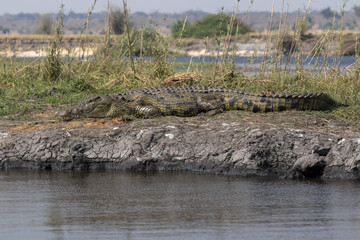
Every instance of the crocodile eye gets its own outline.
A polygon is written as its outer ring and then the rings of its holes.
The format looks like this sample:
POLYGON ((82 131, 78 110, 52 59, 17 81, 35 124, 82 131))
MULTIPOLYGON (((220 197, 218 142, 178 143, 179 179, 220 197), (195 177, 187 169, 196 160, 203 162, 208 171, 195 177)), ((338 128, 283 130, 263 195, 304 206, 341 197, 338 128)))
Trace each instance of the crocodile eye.
POLYGON ((89 102, 90 102, 96 101, 102 98, 100 96, 96 96, 96 97, 90 99, 89 102))

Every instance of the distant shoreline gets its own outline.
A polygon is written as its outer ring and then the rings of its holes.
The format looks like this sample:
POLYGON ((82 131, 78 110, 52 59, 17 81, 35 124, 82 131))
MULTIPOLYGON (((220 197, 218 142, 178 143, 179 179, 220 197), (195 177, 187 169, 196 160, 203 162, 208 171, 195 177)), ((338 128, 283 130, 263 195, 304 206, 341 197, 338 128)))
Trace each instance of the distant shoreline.
MULTIPOLYGON (((8 36, 0 36, 0 57, 38 58, 46 56, 46 49, 51 44, 52 35, 10 35, 8 36)), ((215 39, 209 39, 205 46, 203 39, 182 39, 180 46, 176 46, 175 41, 169 37, 170 46, 169 50, 180 55, 190 56, 195 57, 223 55, 225 48, 222 43, 219 51, 215 39)), ((267 35, 264 33, 252 33, 233 38, 229 44, 228 50, 229 55, 250 57, 255 55, 262 56, 266 48, 267 41, 266 40, 267 35), (233 51, 233 46, 235 50, 233 51)), ((65 35, 62 45, 62 55, 74 57, 81 56, 93 56, 96 51, 104 42, 102 35, 92 35, 80 38, 79 36, 65 35)), ((342 55, 349 56, 355 56, 356 35, 353 33, 344 33, 342 48, 342 55)), ((303 55, 310 55, 322 35, 317 33, 315 34, 308 34, 305 39, 301 41, 303 55)), ((269 53, 276 51, 276 44, 277 38, 274 37, 269 44, 269 53)), ((115 42, 123 36, 112 36, 112 41, 115 42)), ((283 51, 286 51, 286 43, 284 43, 283 51)), ((333 55, 336 50, 336 45, 333 48, 333 55)))

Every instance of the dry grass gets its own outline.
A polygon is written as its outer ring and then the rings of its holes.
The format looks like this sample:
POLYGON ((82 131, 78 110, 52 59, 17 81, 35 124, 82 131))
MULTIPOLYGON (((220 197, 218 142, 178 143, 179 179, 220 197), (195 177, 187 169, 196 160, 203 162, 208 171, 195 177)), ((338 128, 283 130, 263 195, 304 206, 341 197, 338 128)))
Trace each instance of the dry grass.
MULTIPOLYGON (((65 60, 55 53, 52 59, 48 58, 44 60, 40 59, 32 62, 2 58, 0 60, 0 116, 6 116, 20 119, 30 113, 42 112, 47 110, 62 109, 74 104, 90 94, 103 94, 128 91, 137 88, 151 87, 170 84, 181 85, 204 85, 242 90, 246 89, 253 92, 268 91, 282 92, 286 91, 297 92, 323 92, 349 107, 329 113, 339 117, 359 121, 360 117, 360 61, 358 56, 356 63, 345 71, 337 66, 341 63, 324 62, 320 67, 306 68, 301 58, 305 51, 302 46, 301 38, 307 35, 303 35, 302 22, 306 17, 299 19, 295 32, 288 31, 286 27, 286 16, 281 21, 282 26, 270 27, 266 33, 250 33, 241 37, 249 40, 259 37, 268 43, 262 62, 258 65, 251 63, 252 57, 245 69, 239 69, 235 66, 233 55, 236 51, 235 47, 241 36, 228 35, 224 38, 214 39, 206 39, 208 45, 212 41, 217 44, 217 60, 209 64, 202 62, 199 66, 191 62, 186 65, 189 73, 176 73, 174 69, 176 65, 173 61, 167 61, 167 57, 177 56, 171 52, 171 43, 177 42, 184 46, 199 40, 189 39, 182 39, 178 41, 161 35, 153 25, 151 29, 143 29, 139 32, 130 32, 129 28, 125 35, 119 36, 113 36, 109 32, 101 36, 86 36, 86 44, 82 45, 80 36, 66 36, 61 33, 55 34, 50 41, 58 41, 58 45, 50 45, 49 52, 59 53, 65 42, 74 38, 81 48, 92 47, 95 41, 98 47, 92 58, 71 57, 65 60), (141 54, 148 55, 148 59, 142 58, 138 61, 133 60, 127 61, 141 46, 141 54), (283 55, 283 42, 289 37, 290 51, 288 56, 283 55), (288 58, 285 66, 281 63, 281 58, 288 58), (50 88, 58 89, 53 93, 47 93, 50 88), (270 49, 270 44, 275 44, 275 52, 270 49), (142 38, 147 34, 152 37, 146 40, 142 38), (295 67, 294 71, 289 68, 291 64, 295 67), (230 57, 220 59, 222 55, 230 57), (206 71, 204 65, 208 67, 206 71), (250 71, 252 75, 246 73, 250 71)), ((356 45, 355 53, 359 53, 360 44, 357 35, 347 35, 346 31, 334 31, 321 32, 312 39, 316 48, 310 49, 308 58, 316 59, 322 55, 326 59, 335 51, 339 60, 341 60, 342 49, 356 45), (346 43, 347 39, 353 40, 353 45, 346 43)), ((3 40, 16 39, 44 39, 50 36, 8 36, 3 40)), ((70 46, 68 51, 73 51, 76 46, 70 46)))
POLYGON ((15 133, 20 133, 37 131, 51 129, 64 129, 68 130, 78 128, 89 128, 93 129, 100 128, 111 128, 125 123, 121 118, 115 118, 113 119, 106 119, 84 120, 76 120, 69 122, 56 121, 52 120, 46 121, 42 121, 31 123, 22 123, 18 126, 9 128, 6 132, 10 134, 15 133))

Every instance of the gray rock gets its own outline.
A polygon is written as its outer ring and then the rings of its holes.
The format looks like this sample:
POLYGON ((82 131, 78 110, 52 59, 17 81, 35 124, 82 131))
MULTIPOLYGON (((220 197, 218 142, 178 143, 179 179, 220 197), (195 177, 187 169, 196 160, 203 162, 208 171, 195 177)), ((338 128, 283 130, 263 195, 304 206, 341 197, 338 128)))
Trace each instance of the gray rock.
POLYGON ((129 124, 122 125, 116 128, 90 130, 83 128, 68 130, 61 130, 57 129, 11 134, 2 140, 0 146, 0 168, 5 169, 17 168, 69 170, 96 169, 114 169, 136 171, 191 171, 216 174, 243 176, 258 176, 288 178, 360 179, 360 137, 349 139, 339 134, 334 134, 305 130, 247 127, 230 123, 222 124, 217 121, 213 121, 203 125, 189 124, 161 124, 144 127, 140 129, 129 124))

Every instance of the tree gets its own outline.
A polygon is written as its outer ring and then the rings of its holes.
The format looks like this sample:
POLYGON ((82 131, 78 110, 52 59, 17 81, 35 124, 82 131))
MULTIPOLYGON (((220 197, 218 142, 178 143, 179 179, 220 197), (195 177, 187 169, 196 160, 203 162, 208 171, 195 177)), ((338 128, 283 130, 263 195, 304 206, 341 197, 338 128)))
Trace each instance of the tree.
POLYGON ((38 20, 38 23, 39 27, 37 31, 38 34, 44 34, 48 35, 52 34, 53 30, 54 21, 53 20, 50 14, 43 14, 42 16, 41 14, 38 20))
POLYGON ((112 29, 115 34, 122 34, 124 31, 125 15, 123 11, 118 7, 113 7, 111 8, 110 19, 112 29))
MULTIPOLYGON (((321 15, 323 15, 325 18, 330 19, 334 17, 334 11, 331 10, 329 6, 328 8, 326 8, 320 11, 321 15)), ((340 17, 338 13, 335 13, 335 17, 337 18, 341 18, 340 17)))
POLYGON ((360 17, 360 4, 359 6, 355 5, 354 5, 353 9, 356 16, 360 17))
MULTIPOLYGON (((183 37, 194 37, 198 38, 209 37, 213 37, 221 35, 226 35, 229 29, 231 21, 231 17, 225 14, 221 13, 222 14, 216 14, 208 15, 202 18, 191 25, 186 25, 184 30, 183 37)), ((238 34, 244 34, 253 31, 245 24, 240 22, 239 20, 235 19, 231 34, 235 35, 238 30, 238 34)), ((179 35, 183 25, 183 21, 179 20, 172 26, 172 32, 173 36, 179 35)))
POLYGON ((297 33, 300 38, 304 38, 306 34, 306 33, 310 28, 310 22, 309 24, 308 19, 297 19, 296 23, 293 25, 292 29, 297 33))
POLYGON ((6 28, 1 25, 0 26, 0 31, 4 34, 6 34, 10 33, 10 29, 6 28))
POLYGON ((4 28, 1 30, 3 34, 9 34, 10 33, 10 29, 8 28, 4 28))
MULTIPOLYGON (((173 24, 172 24, 171 28, 171 32, 173 37, 179 37, 181 33, 184 23, 185 20, 181 20, 179 19, 173 24)), ((186 24, 187 27, 189 25, 187 21, 186 24)))

